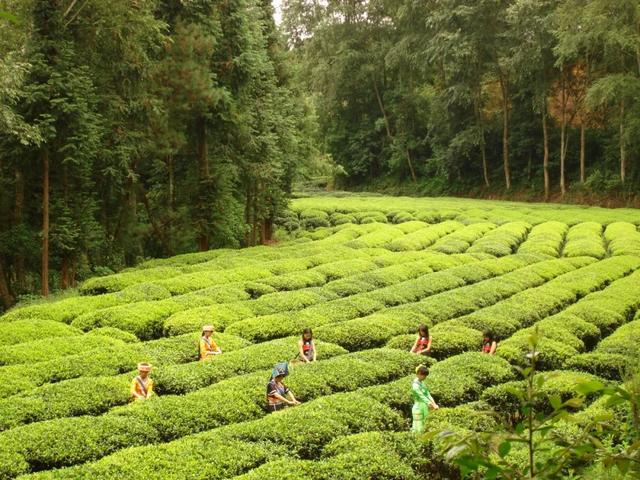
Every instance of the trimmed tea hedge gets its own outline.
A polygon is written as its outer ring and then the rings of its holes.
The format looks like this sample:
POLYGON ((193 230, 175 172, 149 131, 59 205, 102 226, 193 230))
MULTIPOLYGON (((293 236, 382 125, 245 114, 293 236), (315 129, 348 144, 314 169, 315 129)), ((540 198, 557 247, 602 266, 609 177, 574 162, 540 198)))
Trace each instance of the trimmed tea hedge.
MULTIPOLYGON (((0 431, 23 424, 63 417, 85 415, 96 415, 118 405, 126 404, 129 400, 129 387, 134 371, 120 376, 82 378, 45 385, 25 393, 8 398, 0 401, 0 431)), ((231 377, 267 368, 284 358, 293 358, 297 350, 297 338, 289 338, 243 348, 229 341, 229 336, 215 335, 225 354, 206 362, 197 361, 178 365, 157 365, 153 375, 156 392, 161 395, 172 393, 177 394, 187 393, 231 377)), ((346 352, 343 348, 318 341, 319 359, 326 359, 346 352)))
POLYGON ((475 252, 488 253, 495 256, 502 256, 509 255, 517 250, 518 246, 524 241, 532 225, 525 222, 511 222, 502 225, 490 231, 484 236, 475 242, 471 246, 468 250, 470 253, 475 252))
POLYGON ((104 347, 124 345, 123 341, 112 337, 95 334, 87 334, 85 335, 76 335, 65 337, 58 337, 41 339, 10 346, 0 347, 0 365, 7 365, 40 362, 66 356, 85 352, 104 347))
POLYGON ((565 237, 569 229, 565 223, 554 221, 549 221, 534 226, 528 236, 527 240, 520 245, 518 252, 525 253, 532 253, 548 255, 554 257, 559 257, 565 237))
MULTIPOLYGON (((191 362, 198 358, 197 338, 199 335, 190 334, 152 341, 114 346, 84 353, 32 364, 0 367, 0 399, 45 384, 82 377, 116 375, 134 370, 140 361, 146 361, 155 365, 164 365, 191 362)), ((213 337, 226 349, 243 348, 248 342, 232 335, 216 333, 213 337)))
POLYGON ((47 338, 64 337, 68 337, 72 335, 80 335, 82 332, 78 329, 54 320, 46 320, 31 319, 27 320, 18 320, 6 323, 0 323, 0 345, 5 346, 23 343, 47 338))
POLYGON ((465 252, 471 245, 485 234, 497 226, 492 223, 482 222, 469 225, 445 236, 436 241, 430 248, 437 251, 448 254, 459 253, 465 252))
POLYGON ((572 226, 566 236, 566 242, 563 251, 563 255, 568 257, 589 256, 600 259, 604 258, 606 252, 602 235, 603 228, 600 223, 592 222, 585 222, 572 226))
POLYGON ((220 479, 242 474, 269 459, 292 455, 309 458, 320 454, 324 446, 339 437, 360 432, 394 430, 400 429, 403 423, 398 413, 378 402, 358 393, 334 394, 254 421, 221 428, 162 445, 128 449, 92 464, 33 475, 34 479, 72 478, 76 479, 89 478, 118 479, 123 478, 144 479, 151 473, 158 478, 188 478, 196 471, 202 471, 207 478, 220 479), (210 467, 203 471, 203 464, 210 467))
POLYGON ((623 222, 615 222, 608 225, 604 233, 605 240, 608 242, 608 248, 612 255, 635 255, 640 256, 640 233, 634 224, 623 222))
POLYGON ((434 243, 440 238, 459 229, 463 228, 462 223, 451 221, 444 221, 444 222, 429 226, 390 241, 385 247, 393 251, 405 251, 425 249, 434 243))
MULTIPOLYGON (((251 420, 266 415, 260 406, 264 404, 264 388, 269 377, 269 370, 253 374, 238 376, 184 396, 161 396, 149 401, 133 404, 99 417, 68 418, 37 423, 16 428, 0 433, 0 445, 4 451, 21 454, 33 469, 52 468, 76 464, 97 459, 125 447, 170 440, 223 425, 251 420), (131 425, 130 431, 123 431, 123 425, 131 425), (86 440, 92 445, 81 447, 86 440)), ((383 349, 375 352, 362 352, 297 367, 291 375, 288 383, 299 398, 305 401, 337 391, 351 391, 358 388, 390 380, 409 373, 416 364, 414 356, 404 352, 383 349)), ((248 424, 237 425, 238 439, 261 440, 264 435, 280 436, 279 441, 286 444, 288 438, 304 438, 299 431, 288 432, 288 428, 275 434, 269 427, 272 415, 266 418, 264 428, 251 429, 248 424)), ((313 449, 314 445, 307 443, 302 449, 313 449)), ((391 414, 387 422, 398 416, 391 414)), ((333 414, 322 411, 323 416, 333 414)), ((316 416, 312 410, 309 415, 316 416)))

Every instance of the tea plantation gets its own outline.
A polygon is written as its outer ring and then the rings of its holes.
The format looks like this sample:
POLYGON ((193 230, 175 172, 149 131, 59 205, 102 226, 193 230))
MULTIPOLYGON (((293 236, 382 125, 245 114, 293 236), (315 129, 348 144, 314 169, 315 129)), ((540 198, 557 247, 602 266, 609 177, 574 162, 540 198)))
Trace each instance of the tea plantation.
MULTIPOLYGON (((411 401, 408 388, 416 365, 426 361, 431 365, 427 384, 441 408, 429 416, 427 430, 488 430, 518 409, 510 388, 522 380, 514 367, 524 365, 529 333, 537 326, 541 336, 539 366, 549 377, 543 388, 566 399, 576 384, 589 378, 621 383, 621 372, 640 357, 640 211, 466 200, 323 196, 296 199, 278 224, 291 238, 276 245, 237 250, 223 249, 149 261, 134 269, 85 281, 76 297, 15 308, 0 318, 0 478, 61 479, 267 479, 378 479, 456 478, 456 469, 436 453, 432 442, 409 433, 411 401), (264 410, 265 388, 273 363, 294 358, 301 329, 312 327, 318 350, 317 363, 293 366, 286 382, 303 404, 271 415, 264 410), (144 402, 129 403, 129 386, 140 361, 152 363, 156 397, 144 402), (223 354, 207 362, 197 362, 197 342, 202 324, 213 324, 223 354), (433 341, 431 358, 409 353, 419 323, 429 324, 433 341), (479 353, 483 330, 490 329, 500 338, 495 357, 479 353)), ((579 411, 585 422, 603 408, 597 401, 579 411)), ((514 463, 524 460, 516 449, 510 454, 514 463)))

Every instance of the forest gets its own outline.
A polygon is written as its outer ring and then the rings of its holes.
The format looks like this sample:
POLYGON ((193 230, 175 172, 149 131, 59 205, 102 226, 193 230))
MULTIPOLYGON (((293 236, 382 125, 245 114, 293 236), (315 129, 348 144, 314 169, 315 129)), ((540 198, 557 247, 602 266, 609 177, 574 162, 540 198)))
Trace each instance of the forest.
POLYGON ((390 181, 421 195, 464 194, 482 196, 522 191, 536 199, 562 201, 576 193, 635 202, 640 181, 640 3, 636 0, 289 0, 281 1, 282 21, 276 26, 271 0, 0 0, 0 302, 5 308, 28 296, 70 288, 89 277, 111 273, 148 259, 219 247, 249 246, 271 242, 296 181, 323 176, 330 187, 373 190, 390 181))

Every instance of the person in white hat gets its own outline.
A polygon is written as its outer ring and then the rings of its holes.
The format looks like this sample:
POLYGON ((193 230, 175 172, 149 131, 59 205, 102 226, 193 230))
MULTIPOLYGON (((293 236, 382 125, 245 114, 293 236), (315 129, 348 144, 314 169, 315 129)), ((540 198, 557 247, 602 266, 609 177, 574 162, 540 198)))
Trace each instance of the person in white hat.
POLYGON ((211 325, 206 325, 202 327, 202 332, 199 344, 200 360, 205 360, 214 356, 222 353, 221 349, 211 337, 211 336, 215 328, 211 325))
POLYGON ((141 400, 145 400, 151 397, 153 393, 153 380, 149 377, 149 373, 151 370, 151 365, 147 363, 138 363, 138 375, 133 379, 130 391, 132 398, 136 401, 141 400))

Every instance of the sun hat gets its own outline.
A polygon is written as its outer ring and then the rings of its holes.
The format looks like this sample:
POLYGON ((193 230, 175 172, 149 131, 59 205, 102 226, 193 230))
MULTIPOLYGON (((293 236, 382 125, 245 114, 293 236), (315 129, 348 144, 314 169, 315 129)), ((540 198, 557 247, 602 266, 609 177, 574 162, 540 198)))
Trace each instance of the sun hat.
POLYGON ((151 369, 151 365, 148 363, 144 363, 144 362, 138 364, 138 371, 145 372, 149 372, 151 369))
POLYGON ((204 332, 208 331, 213 332, 214 330, 214 326, 212 325, 206 325, 202 327, 202 331, 204 332))

